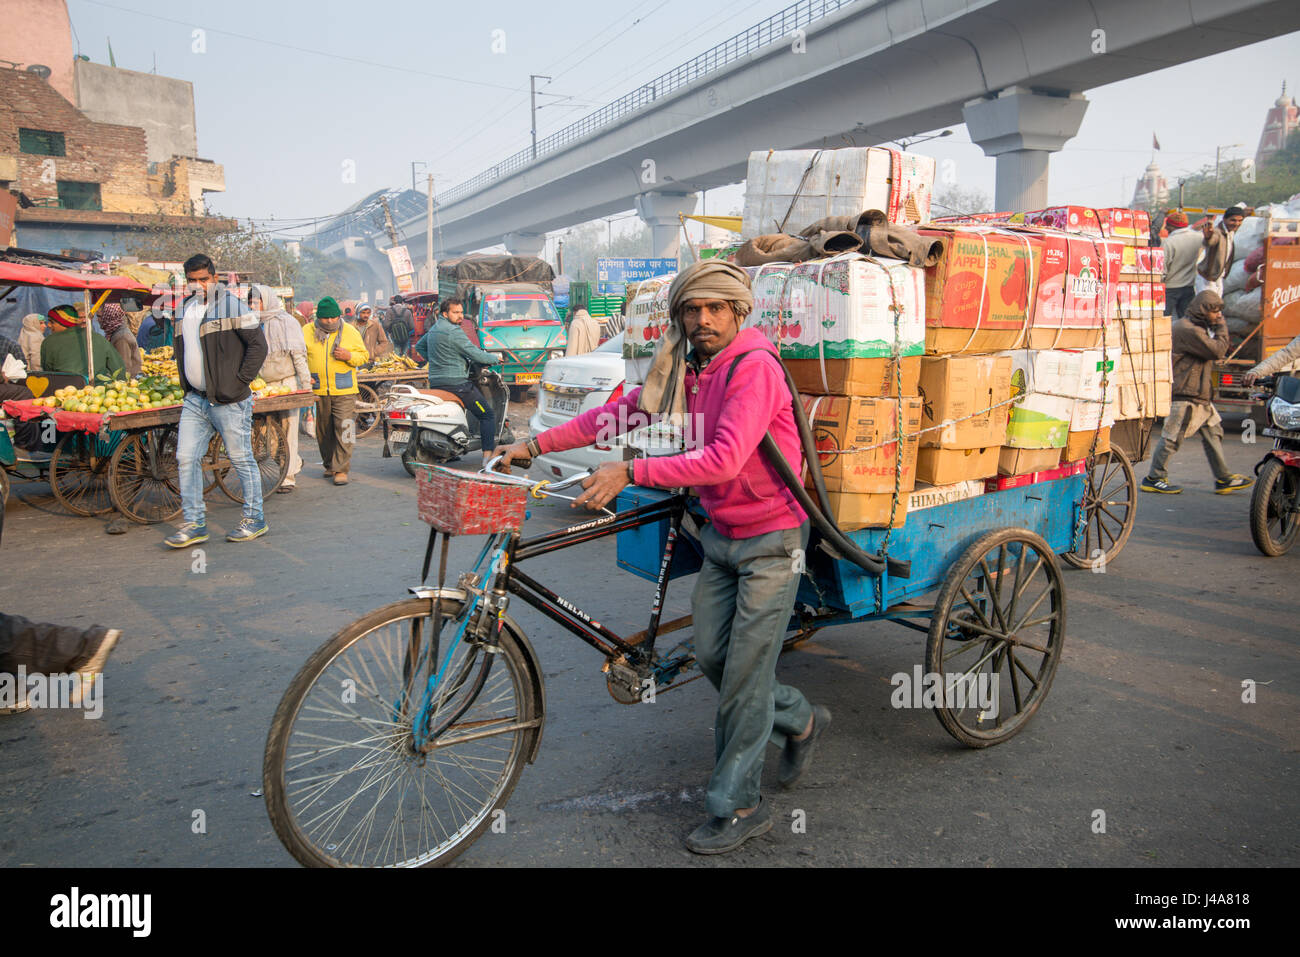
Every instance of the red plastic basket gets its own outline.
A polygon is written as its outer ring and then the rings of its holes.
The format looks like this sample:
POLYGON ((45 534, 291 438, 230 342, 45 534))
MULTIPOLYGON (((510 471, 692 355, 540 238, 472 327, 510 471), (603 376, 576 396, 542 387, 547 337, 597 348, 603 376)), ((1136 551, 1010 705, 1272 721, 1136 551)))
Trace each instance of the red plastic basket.
POLYGON ((437 529, 449 535, 484 535, 509 530, 521 530, 524 522, 528 493, 527 487, 437 466, 425 466, 416 473, 418 518, 437 529))

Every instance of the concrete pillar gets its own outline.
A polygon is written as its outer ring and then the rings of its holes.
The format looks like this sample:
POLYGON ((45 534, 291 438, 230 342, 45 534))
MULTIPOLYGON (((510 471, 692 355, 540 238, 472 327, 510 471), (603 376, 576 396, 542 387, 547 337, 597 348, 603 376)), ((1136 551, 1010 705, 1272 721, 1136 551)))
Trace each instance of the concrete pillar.
POLYGON ((540 234, 519 233, 507 233, 503 238, 503 243, 511 255, 540 257, 545 245, 545 235, 540 234))
POLYGON ((996 160, 996 183, 995 210, 1021 212, 1047 207, 1049 153, 1061 150, 1066 141, 1077 134, 1088 104, 1081 93, 1060 96, 1037 93, 1022 87, 1008 87, 993 97, 969 101, 962 108, 970 139, 996 160))
POLYGON ((694 213, 699 194, 693 192, 681 193, 650 192, 641 194, 636 199, 636 210, 642 220, 652 228, 652 243, 651 258, 678 258, 682 225, 678 215, 694 213))

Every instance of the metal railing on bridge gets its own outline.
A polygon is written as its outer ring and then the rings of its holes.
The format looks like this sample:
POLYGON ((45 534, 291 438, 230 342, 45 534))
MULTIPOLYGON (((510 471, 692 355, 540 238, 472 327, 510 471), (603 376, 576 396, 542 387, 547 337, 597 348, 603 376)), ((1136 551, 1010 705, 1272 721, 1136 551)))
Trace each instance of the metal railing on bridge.
POLYGON ((795 31, 861 0, 800 0, 790 6, 581 119, 538 141, 535 155, 531 146, 516 153, 482 173, 449 189, 437 197, 436 205, 445 206, 485 188, 541 158, 633 113, 667 95, 775 43, 790 41, 795 31))

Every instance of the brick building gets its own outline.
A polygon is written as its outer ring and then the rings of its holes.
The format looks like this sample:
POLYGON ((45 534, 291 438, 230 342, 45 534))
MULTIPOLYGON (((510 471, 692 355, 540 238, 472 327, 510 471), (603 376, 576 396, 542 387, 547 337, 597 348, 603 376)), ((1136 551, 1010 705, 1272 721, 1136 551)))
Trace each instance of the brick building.
POLYGON ((89 119, 36 73, 0 68, 0 185, 25 197, 24 208, 37 207, 139 214, 192 216, 203 214, 203 192, 224 190, 224 174, 219 164, 191 157, 172 157, 165 162, 149 164, 146 132, 140 127, 95 122, 89 119))

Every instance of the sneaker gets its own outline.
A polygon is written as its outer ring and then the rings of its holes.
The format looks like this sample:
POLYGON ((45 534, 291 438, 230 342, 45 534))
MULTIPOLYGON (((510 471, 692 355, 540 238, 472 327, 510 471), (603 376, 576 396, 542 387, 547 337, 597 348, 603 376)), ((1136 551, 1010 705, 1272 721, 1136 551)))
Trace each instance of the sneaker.
POLYGON ((105 633, 89 660, 77 670, 81 678, 69 697, 69 702, 72 707, 79 707, 83 697, 92 690, 98 675, 102 674, 107 658, 115 646, 121 634, 120 629, 109 629, 105 633))
POLYGON ((264 520, 260 519, 243 518, 238 524, 235 529, 226 536, 226 540, 230 542, 238 542, 247 541, 262 536, 268 531, 269 527, 264 520))
POLYGON ((1235 474, 1225 481, 1220 481, 1216 480, 1215 485, 1216 494, 1227 494, 1250 487, 1254 484, 1254 480, 1243 475, 1235 474))
POLYGON ((789 736, 780 760, 778 781, 782 788, 789 788, 795 785, 811 762, 817 739, 829 725, 832 715, 825 706, 817 705, 813 709, 811 733, 803 741, 789 736))
POLYGON ((173 548, 181 548, 208 541, 208 535, 205 523, 187 523, 183 524, 171 535, 166 538, 164 543, 173 548))
POLYGON ((1148 476, 1141 484, 1140 489, 1145 492, 1150 492, 1170 494, 1177 494, 1183 491, 1182 487, 1168 483, 1166 479, 1154 479, 1148 476))
POLYGON ((725 817, 713 817, 690 834, 685 841, 686 846, 691 852, 704 855, 725 853, 735 849, 751 838, 764 834, 772 828, 773 824, 770 806, 761 798, 757 809, 745 818, 735 814, 725 817))

